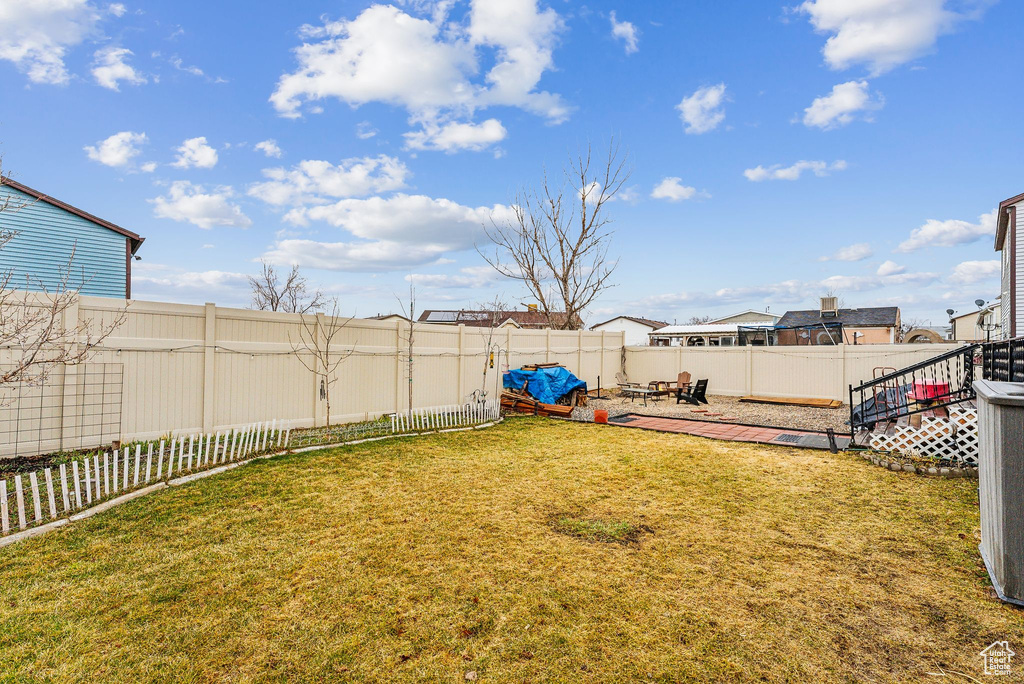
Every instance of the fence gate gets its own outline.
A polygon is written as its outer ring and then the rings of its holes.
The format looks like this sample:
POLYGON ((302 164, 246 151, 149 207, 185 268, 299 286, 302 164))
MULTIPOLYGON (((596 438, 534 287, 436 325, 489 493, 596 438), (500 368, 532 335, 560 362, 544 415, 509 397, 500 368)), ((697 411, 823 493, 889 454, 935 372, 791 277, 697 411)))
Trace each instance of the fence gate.
POLYGON ((60 366, 54 369, 42 384, 25 384, 12 387, 0 395, 0 457, 30 456, 58 451, 94 447, 120 439, 122 402, 123 366, 119 363, 87 363, 70 367, 60 366))

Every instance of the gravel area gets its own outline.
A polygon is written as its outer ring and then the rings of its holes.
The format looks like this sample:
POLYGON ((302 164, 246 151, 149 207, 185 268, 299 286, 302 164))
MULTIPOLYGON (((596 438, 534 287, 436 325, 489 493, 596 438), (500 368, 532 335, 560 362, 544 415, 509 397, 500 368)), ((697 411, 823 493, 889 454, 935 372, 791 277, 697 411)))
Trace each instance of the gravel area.
MULTIPOLYGON (((712 413, 720 413, 722 418, 733 418, 732 422, 823 431, 830 427, 839 432, 848 432, 849 409, 846 405, 833 409, 826 409, 781 405, 740 402, 738 397, 708 395, 709 404, 700 406, 712 413)), ((720 417, 708 417, 703 413, 695 413, 690 410, 698 408, 689 404, 676 404, 674 397, 665 397, 658 401, 648 400, 646 408, 641 399, 631 402, 628 398, 614 397, 598 400, 591 397, 587 406, 575 409, 572 417, 577 420, 592 421, 594 409, 605 409, 612 416, 632 413, 656 416, 667 416, 697 420, 720 421, 720 417)))

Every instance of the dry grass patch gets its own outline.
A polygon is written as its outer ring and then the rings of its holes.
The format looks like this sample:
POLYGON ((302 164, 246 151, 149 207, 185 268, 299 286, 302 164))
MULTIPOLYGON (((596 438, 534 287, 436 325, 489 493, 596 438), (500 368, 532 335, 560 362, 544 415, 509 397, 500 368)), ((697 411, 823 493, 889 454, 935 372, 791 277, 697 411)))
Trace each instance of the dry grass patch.
POLYGON ((538 419, 516 419, 486 431, 394 440, 279 458, 150 496, 54 533, 0 550, 0 679, 70 681, 462 680, 470 670, 482 681, 913 681, 941 668, 980 677, 979 651, 997 638, 1024 645, 1023 613, 994 600, 977 553, 977 499, 974 481, 923 478, 880 470, 854 457, 538 419), (647 528, 634 543, 596 543, 597 536, 614 539, 647 528), (561 518, 571 535, 552 528, 561 518))

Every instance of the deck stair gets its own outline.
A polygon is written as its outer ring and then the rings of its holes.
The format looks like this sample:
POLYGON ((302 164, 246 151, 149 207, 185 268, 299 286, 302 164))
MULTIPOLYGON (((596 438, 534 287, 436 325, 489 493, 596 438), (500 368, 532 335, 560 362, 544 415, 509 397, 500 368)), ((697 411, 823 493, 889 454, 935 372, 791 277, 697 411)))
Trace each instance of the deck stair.
POLYGON ((902 369, 880 368, 875 370, 873 379, 849 389, 851 418, 851 437, 856 439, 858 432, 882 432, 888 434, 905 426, 920 427, 923 420, 943 419, 948 417, 947 407, 961 404, 974 400, 975 357, 983 345, 971 344, 944 353, 902 369))

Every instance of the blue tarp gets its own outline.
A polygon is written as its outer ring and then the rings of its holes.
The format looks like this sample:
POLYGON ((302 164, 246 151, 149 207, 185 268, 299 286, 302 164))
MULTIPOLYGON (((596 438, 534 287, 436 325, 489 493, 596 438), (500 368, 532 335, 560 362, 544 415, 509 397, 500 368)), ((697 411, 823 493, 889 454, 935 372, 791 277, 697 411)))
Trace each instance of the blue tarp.
POLYGON ((504 388, 519 389, 528 381, 527 391, 531 396, 543 403, 554 404, 557 400, 576 389, 582 389, 586 391, 586 383, 580 380, 565 368, 559 367, 539 369, 535 371, 519 370, 510 370, 503 375, 503 384, 504 388))

